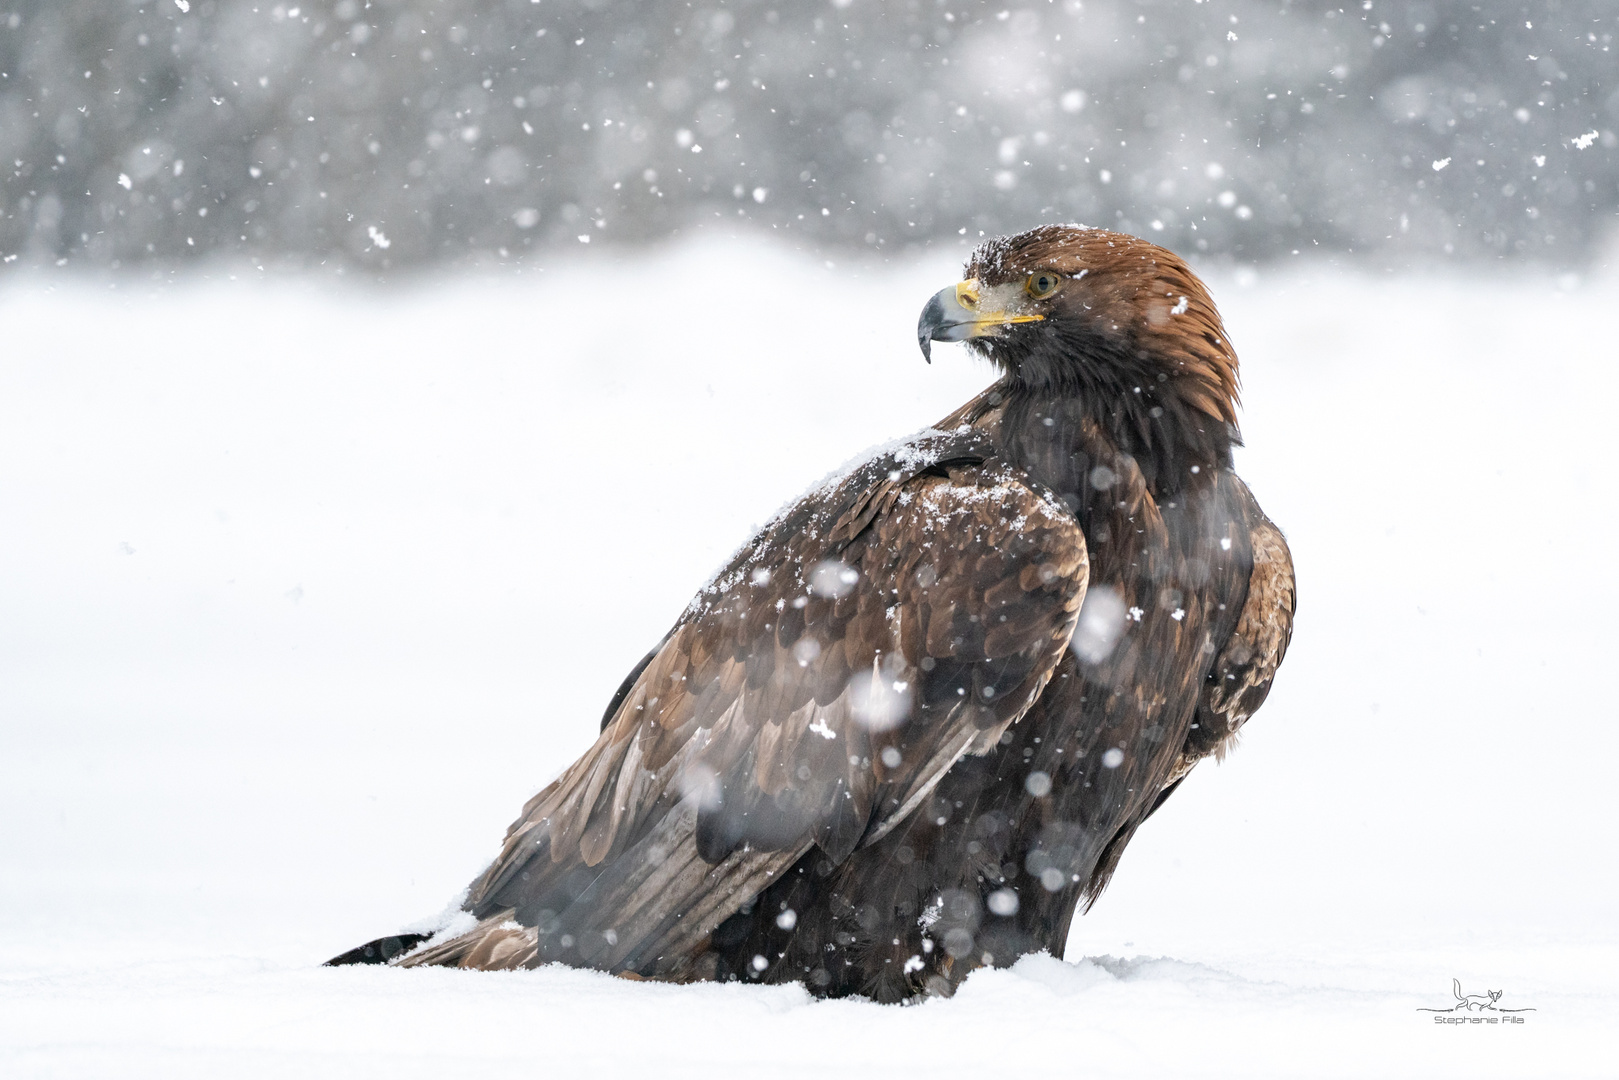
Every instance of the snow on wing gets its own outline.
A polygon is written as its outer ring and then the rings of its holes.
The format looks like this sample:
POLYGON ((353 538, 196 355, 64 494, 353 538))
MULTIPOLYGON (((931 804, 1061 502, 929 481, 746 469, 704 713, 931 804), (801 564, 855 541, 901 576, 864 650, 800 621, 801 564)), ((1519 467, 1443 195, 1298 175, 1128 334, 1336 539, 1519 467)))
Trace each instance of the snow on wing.
POLYGON ((501 854, 472 888, 466 908, 481 920, 478 929, 410 957, 406 962, 513 968, 555 960, 652 975, 665 971, 814 844, 836 863, 910 814, 961 754, 987 750, 1039 695, 1068 644, 1085 591, 1088 567, 1084 537, 1071 513, 1020 473, 943 435, 930 447, 920 440, 869 462, 841 481, 805 498, 760 533, 697 599, 631 684, 594 746, 559 779, 532 799, 510 831, 501 854))

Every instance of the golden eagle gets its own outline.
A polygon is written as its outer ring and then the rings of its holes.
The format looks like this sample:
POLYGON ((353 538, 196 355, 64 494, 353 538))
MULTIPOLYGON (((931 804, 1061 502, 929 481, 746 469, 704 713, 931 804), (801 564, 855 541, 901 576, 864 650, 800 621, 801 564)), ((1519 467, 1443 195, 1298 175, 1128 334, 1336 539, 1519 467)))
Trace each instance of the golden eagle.
POLYGON ((511 969, 558 962, 647 979, 801 981, 816 995, 863 994, 884 1002, 951 992, 971 970, 1042 949, 1061 956, 1074 912, 1102 891, 1132 835, 1202 758, 1223 755, 1267 693, 1290 639, 1295 586, 1288 545, 1234 472, 1238 363, 1208 292, 1180 257, 1136 237, 1077 226, 1047 226, 980 246, 960 282, 931 298, 919 320, 919 342, 965 341, 997 365, 998 381, 942 421, 806 495, 746 543, 616 691, 597 740, 563 775, 528 802, 491 866, 471 885, 458 931, 381 938, 330 961, 511 969))

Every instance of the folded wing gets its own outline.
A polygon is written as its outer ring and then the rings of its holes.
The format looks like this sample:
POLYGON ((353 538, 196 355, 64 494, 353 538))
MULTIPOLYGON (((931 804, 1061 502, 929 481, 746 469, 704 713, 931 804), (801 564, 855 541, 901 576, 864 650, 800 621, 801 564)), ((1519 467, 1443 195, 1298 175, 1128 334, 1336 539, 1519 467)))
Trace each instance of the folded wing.
POLYGON ((814 845, 835 865, 906 818, 962 754, 987 750, 1036 700, 1069 642, 1088 578, 1085 542, 1075 519, 1059 501, 965 436, 935 435, 899 447, 803 499, 759 534, 697 599, 621 692, 597 742, 563 776, 529 801, 492 866, 473 884, 466 907, 480 921, 475 929, 411 955, 403 962, 488 967, 528 966, 554 960, 652 976, 671 972, 711 931, 814 845))
POLYGON ((1190 760, 1210 753, 1221 759, 1235 742, 1243 725, 1263 704, 1290 642, 1296 605, 1294 569, 1289 548, 1280 530, 1265 516, 1244 487, 1249 521, 1252 569, 1237 625, 1223 646, 1207 679, 1197 712, 1197 726, 1185 749, 1190 760))

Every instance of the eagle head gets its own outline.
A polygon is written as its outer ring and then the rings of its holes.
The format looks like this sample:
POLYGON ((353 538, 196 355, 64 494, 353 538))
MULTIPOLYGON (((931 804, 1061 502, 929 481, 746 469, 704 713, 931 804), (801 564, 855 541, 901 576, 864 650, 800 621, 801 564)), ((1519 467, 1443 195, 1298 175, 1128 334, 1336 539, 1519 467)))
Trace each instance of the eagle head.
POLYGON ((965 341, 1000 367, 1014 383, 1045 392, 1140 393, 1144 387, 1158 397, 1173 395, 1191 408, 1234 426, 1238 393, 1238 364, 1216 308, 1202 282, 1179 256, 1157 245, 1127 234, 1076 225, 1050 225, 985 242, 968 259, 963 280, 930 298, 919 320, 918 339, 926 358, 932 341, 965 341))

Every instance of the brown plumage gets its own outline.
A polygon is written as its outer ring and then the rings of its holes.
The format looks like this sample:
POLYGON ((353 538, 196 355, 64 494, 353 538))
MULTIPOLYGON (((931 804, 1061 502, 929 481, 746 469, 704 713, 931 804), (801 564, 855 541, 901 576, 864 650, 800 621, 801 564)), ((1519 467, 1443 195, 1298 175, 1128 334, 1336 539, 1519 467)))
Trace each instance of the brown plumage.
POLYGON ((1295 593, 1288 547, 1232 470, 1238 365, 1212 301, 1184 261, 1142 239, 1075 226, 1050 226, 984 244, 968 262, 966 281, 929 301, 920 340, 969 340, 1002 370, 998 382, 940 423, 804 497, 743 547, 616 693, 594 746, 528 804, 464 904, 477 925, 423 944, 419 935, 377 940, 332 961, 512 968, 557 961, 645 978, 801 981, 818 994, 863 993, 885 1001, 951 991, 970 970, 1043 948, 1060 956, 1074 911, 1102 891, 1131 835, 1201 758, 1223 755, 1266 694, 1290 636, 1295 593))

